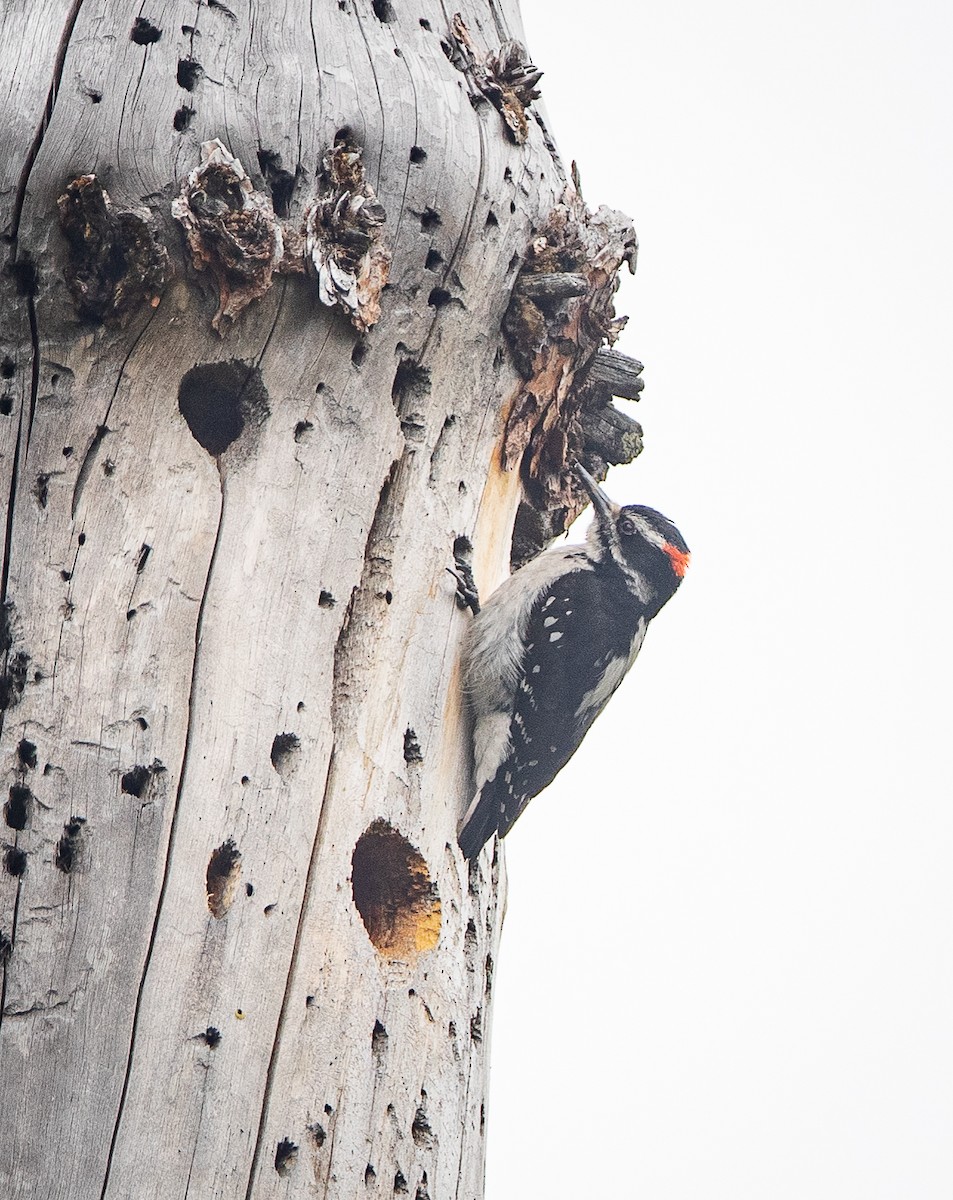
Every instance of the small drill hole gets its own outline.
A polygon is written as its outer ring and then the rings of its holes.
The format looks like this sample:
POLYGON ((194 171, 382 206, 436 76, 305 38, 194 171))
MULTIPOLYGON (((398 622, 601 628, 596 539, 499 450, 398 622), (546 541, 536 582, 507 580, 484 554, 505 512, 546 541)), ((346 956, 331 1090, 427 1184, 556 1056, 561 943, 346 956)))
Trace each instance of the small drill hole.
POLYGON ((135 19, 130 35, 130 40, 139 45, 148 45, 157 42, 161 37, 161 30, 145 18, 140 16, 135 19))
POLYGON ((193 59, 182 59, 177 63, 176 79, 179 86, 185 90, 190 92, 194 90, 203 72, 202 66, 193 59))
POLYGON ((288 732, 283 732, 274 737, 270 755, 272 765, 279 775, 284 775, 289 772, 295 757, 300 748, 300 741, 296 734, 288 732))
POLYGON ((287 1177, 296 1163, 298 1154, 298 1146, 287 1138, 278 1143, 275 1156, 275 1169, 279 1176, 287 1177))
POLYGON ((211 853, 206 874, 206 891, 209 910, 217 920, 225 917, 233 901, 241 870, 241 855, 237 848, 233 839, 229 838, 211 853))
POLYGON ((20 831, 26 828, 29 819, 31 806, 34 798, 30 789, 22 785, 12 785, 9 789, 9 796, 4 808, 4 819, 8 827, 20 831))
POLYGON ((183 132, 188 129, 195 115, 195 110, 189 106, 183 105, 175 113, 173 117, 173 129, 177 132, 183 132))
POLYGON ((20 877, 26 872, 27 856, 25 852, 17 847, 13 846, 9 846, 5 849, 4 856, 4 867, 8 874, 14 877, 20 877))

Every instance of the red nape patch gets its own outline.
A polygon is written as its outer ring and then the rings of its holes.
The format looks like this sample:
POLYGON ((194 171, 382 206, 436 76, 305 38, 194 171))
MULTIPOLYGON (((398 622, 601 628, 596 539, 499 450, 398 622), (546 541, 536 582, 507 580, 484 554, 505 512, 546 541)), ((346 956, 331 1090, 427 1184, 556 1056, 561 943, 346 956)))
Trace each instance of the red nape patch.
POLYGON ((681 551, 672 544, 666 543, 663 547, 663 549, 670 559, 674 573, 680 578, 684 577, 690 562, 690 553, 681 551))

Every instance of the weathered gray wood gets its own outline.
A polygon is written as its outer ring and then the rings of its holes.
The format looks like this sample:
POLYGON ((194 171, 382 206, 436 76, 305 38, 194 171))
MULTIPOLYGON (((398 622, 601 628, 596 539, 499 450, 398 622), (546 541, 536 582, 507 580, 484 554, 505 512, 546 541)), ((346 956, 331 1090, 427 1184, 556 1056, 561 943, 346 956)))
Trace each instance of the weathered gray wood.
POLYGON ((599 409, 585 411, 582 419, 586 449, 598 455, 605 463, 615 465, 632 461, 642 451, 642 427, 638 422, 610 404, 599 409))
POLYGON ((588 375, 588 382, 602 386, 613 396, 629 399, 638 399, 644 388, 644 381, 641 377, 643 366, 640 362, 618 351, 602 348, 595 353, 588 375))
MULTIPOLYGON (((52 114, 27 181, 17 252, 38 266, 35 300, 5 293, 3 335, 17 364, 9 429, 22 429, 5 590, 11 629, 2 742, 8 787, 29 789, 25 819, 3 829, 13 857, 0 873, 0 931, 10 939, 0 1023, 0 1192, 11 1200, 384 1195, 481 1195, 490 991, 503 888, 487 853, 471 880, 454 842, 457 820, 468 799, 466 738, 456 662, 464 625, 446 568, 457 533, 474 538, 476 575, 485 591, 504 571, 518 490, 516 473, 492 467, 502 411, 518 382, 497 335, 524 245, 563 187, 536 124, 521 148, 440 47, 450 33, 439 8, 369 2, 195 5, 159 0, 146 11, 123 0, 87 0, 80 6, 31 6, 17 18, 31 45, 55 47, 75 14, 52 114), (300 220, 325 154, 340 129, 350 130, 384 210, 393 262, 381 320, 361 339, 342 314, 320 306, 311 279, 284 275, 220 337, 210 326, 219 301, 213 280, 192 270, 169 206, 207 139, 219 138, 264 191, 261 162, 298 176, 288 221, 300 220), (56 203, 69 179, 94 172, 118 209, 147 206, 176 272, 157 302, 99 326, 77 320, 66 285, 56 203), (360 837, 385 820, 419 852, 440 899, 438 940, 434 907, 408 917, 411 936, 374 945, 353 897, 352 858, 360 837), (240 438, 215 460, 194 438, 176 402, 181 382, 195 365, 239 361, 260 373, 261 404, 240 438), (160 33, 155 41, 129 38, 140 15, 160 33), (35 304, 38 353, 33 371, 29 307, 35 304)), ((17 100, 14 129, 39 129, 56 50, 37 59, 0 45, 0 74, 17 100)), ((514 9, 459 6, 482 55, 521 33, 514 9)), ((4 147, 3 179, 20 179, 33 134, 4 147)))
POLYGON ((587 275, 572 273, 524 275, 518 282, 519 290, 539 304, 554 303, 573 297, 584 295, 590 286, 587 275))

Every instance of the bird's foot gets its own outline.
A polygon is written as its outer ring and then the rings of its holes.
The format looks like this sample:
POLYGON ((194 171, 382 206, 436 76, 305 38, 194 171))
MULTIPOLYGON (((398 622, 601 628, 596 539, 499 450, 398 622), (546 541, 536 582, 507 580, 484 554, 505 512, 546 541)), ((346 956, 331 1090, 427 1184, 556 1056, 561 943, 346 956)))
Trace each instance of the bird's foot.
POLYGON ((456 602, 461 610, 469 609, 475 617, 480 611, 479 593, 474 578, 471 564, 472 546, 468 539, 459 536, 454 542, 454 568, 446 568, 457 581, 456 602))

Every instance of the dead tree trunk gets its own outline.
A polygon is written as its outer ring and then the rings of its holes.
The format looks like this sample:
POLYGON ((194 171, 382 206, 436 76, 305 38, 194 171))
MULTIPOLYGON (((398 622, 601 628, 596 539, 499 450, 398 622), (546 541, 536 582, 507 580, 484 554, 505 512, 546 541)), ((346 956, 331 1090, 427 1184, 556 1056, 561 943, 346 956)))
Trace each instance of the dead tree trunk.
POLYGON ((455 17, 426 0, 227 1, 8 0, 0 12, 0 76, 7 105, 0 163, 0 227, 7 238, 0 333, 0 492, 7 501, 2 577, 2 762, 6 772, 0 898, 0 1194, 11 1200, 146 1200, 416 1194, 419 1200, 482 1195, 489 1005, 502 908, 499 852, 490 847, 469 873, 455 844, 456 823, 469 798, 466 718, 455 664, 464 623, 446 567, 469 538, 484 592, 505 572, 523 478, 518 554, 532 553, 578 506, 564 467, 578 453, 596 469, 637 451, 637 427, 612 411, 599 373, 580 383, 602 341, 615 335, 611 298, 619 265, 635 251, 627 221, 610 212, 588 214, 531 106, 537 75, 511 40, 521 35, 515 6, 462 3, 455 17))

